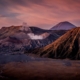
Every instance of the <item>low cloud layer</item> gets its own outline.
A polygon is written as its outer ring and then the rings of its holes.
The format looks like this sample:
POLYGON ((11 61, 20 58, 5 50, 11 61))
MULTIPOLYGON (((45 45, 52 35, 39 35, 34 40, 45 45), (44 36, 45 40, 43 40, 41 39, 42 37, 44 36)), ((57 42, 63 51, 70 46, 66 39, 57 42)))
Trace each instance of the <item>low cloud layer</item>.
POLYGON ((29 24, 27 25, 33 26, 31 25, 36 26, 43 28, 50 28, 59 22, 64 21, 69 21, 78 26, 80 25, 80 0, 0 0, 0 27, 5 26, 16 25, 20 25, 24 22, 26 22, 29 24))

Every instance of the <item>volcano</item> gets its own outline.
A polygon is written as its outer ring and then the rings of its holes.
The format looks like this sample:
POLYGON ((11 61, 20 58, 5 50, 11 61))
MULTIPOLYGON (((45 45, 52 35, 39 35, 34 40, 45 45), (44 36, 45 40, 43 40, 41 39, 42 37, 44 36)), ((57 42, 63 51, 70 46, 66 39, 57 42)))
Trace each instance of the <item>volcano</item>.
POLYGON ((76 26, 71 23, 67 21, 63 21, 65 22, 61 22, 56 25, 55 26, 50 29, 52 30, 69 30, 76 27, 76 26))
POLYGON ((55 33, 57 32, 52 31, 54 32, 49 31, 51 30, 46 30, 35 27, 31 27, 17 26, 12 26, 10 27, 4 27, 0 29, 0 54, 7 53, 24 53, 25 50, 29 51, 33 49, 43 47, 51 43, 57 39, 59 37, 61 37, 55 33))
POLYGON ((79 27, 72 29, 59 38, 57 40, 50 44, 45 47, 42 48, 34 51, 33 53, 34 53, 40 56, 45 57, 57 59, 64 59, 68 58, 69 59, 74 59, 72 60, 77 59, 79 59, 80 61, 80 27, 79 27))

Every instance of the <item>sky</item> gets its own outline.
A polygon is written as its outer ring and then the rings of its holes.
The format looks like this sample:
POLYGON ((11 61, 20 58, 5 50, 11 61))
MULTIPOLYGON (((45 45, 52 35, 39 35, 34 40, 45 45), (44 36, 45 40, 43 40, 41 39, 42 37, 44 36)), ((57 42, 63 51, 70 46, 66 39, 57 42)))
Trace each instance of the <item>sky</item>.
POLYGON ((77 26, 80 26, 80 0, 0 0, 0 28, 4 26, 7 27, 7 26, 16 25, 16 26, 18 25, 22 25, 23 22, 25 22, 30 26, 35 26, 46 29, 49 29, 55 25, 60 22, 67 21, 68 21, 72 23, 77 26))

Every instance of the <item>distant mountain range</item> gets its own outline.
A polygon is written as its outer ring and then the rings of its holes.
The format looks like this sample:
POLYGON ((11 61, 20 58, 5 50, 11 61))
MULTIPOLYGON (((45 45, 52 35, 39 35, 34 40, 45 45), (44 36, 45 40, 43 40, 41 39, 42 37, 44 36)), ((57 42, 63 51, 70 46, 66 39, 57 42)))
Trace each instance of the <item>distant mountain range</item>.
POLYGON ((57 40, 50 44, 45 47, 42 48, 34 51, 33 53, 39 56, 51 58, 56 59, 67 59, 65 58, 72 59, 80 59, 80 27, 72 29, 59 38, 57 40))
POLYGON ((69 30, 76 27, 76 26, 71 23, 67 21, 63 21, 65 22, 61 22, 56 25, 55 26, 50 29, 52 30, 69 30))

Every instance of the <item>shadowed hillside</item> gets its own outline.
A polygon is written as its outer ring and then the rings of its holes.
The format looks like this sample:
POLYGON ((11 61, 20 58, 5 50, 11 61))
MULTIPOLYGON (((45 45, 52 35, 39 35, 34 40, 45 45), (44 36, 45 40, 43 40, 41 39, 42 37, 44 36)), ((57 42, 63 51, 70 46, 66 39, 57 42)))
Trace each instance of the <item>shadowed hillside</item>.
POLYGON ((38 54, 37 55, 44 57, 54 58, 58 58, 65 59, 63 58, 76 59, 80 59, 80 28, 75 28, 69 31, 54 42, 51 44, 47 46, 42 48, 40 50, 36 50, 33 52, 38 54))

